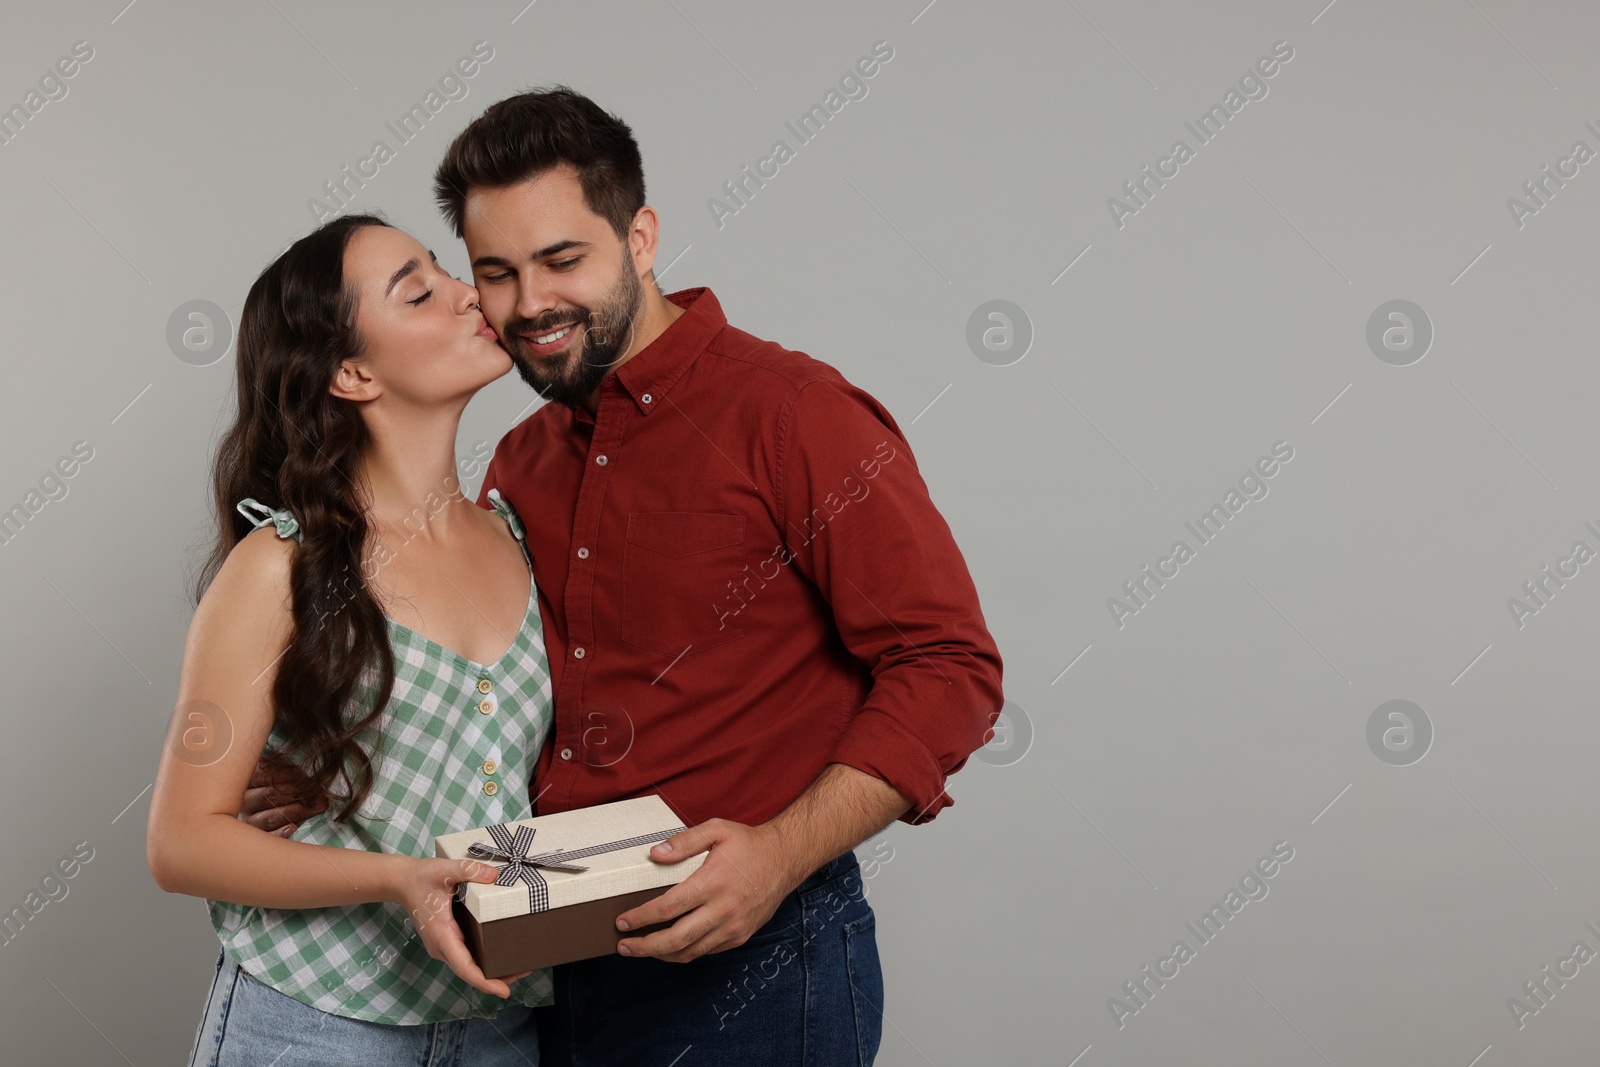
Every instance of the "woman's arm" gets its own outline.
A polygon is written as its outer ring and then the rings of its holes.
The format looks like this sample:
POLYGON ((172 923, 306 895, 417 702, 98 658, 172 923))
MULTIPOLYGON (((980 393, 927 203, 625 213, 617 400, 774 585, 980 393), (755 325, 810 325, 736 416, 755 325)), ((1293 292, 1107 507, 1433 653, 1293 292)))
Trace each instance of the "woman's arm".
POLYGON ((293 631, 289 579, 293 548, 269 527, 246 536, 230 554, 198 606, 187 636, 176 709, 157 772, 147 835, 147 862, 158 885, 166 891, 265 908, 311 908, 388 901, 403 906, 431 955, 477 989, 507 998, 511 984, 532 972, 489 979, 473 961, 450 911, 454 887, 462 881, 494 882, 496 867, 475 861, 415 857, 297 842, 241 822, 236 815, 253 768, 275 721, 271 695, 279 661, 293 631))
POLYGON ((289 579, 293 545, 266 528, 245 537, 232 551, 199 604, 188 631, 175 711, 155 783, 147 839, 147 860, 156 882, 166 891, 261 907, 306 908, 395 900, 401 856, 297 842, 257 830, 236 819, 246 782, 274 724, 271 693, 279 660, 292 632, 289 579))

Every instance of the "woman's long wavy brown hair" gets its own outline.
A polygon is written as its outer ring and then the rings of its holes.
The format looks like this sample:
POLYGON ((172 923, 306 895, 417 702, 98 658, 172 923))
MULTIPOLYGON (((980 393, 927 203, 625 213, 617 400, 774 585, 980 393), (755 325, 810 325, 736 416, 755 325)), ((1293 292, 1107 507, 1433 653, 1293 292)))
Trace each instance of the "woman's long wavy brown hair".
POLYGON ((366 586, 361 565, 369 534, 364 492, 355 483, 359 459, 371 438, 355 404, 328 392, 341 360, 361 357, 366 345, 356 328, 357 295, 344 281, 343 258, 352 236, 363 227, 390 225, 378 214, 351 214, 329 221, 291 245, 253 282, 241 313, 236 360, 237 415, 219 443, 212 474, 212 507, 218 524, 216 540, 192 591, 196 605, 237 543, 255 528, 235 507, 247 497, 294 514, 303 536, 291 568, 293 635, 279 662, 272 695, 277 722, 284 728, 284 744, 266 755, 272 761, 296 765, 308 779, 294 799, 312 805, 322 798, 347 801, 331 818, 343 823, 365 800, 373 784, 373 761, 356 736, 379 719, 393 689, 394 661, 382 610, 366 586), (366 666, 375 666, 377 699, 351 722, 346 707, 366 666))

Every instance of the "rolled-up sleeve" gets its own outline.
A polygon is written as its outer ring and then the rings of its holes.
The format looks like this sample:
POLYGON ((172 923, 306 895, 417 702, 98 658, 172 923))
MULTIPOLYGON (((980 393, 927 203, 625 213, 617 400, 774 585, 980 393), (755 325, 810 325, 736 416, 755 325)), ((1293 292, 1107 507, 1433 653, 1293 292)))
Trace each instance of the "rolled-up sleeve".
POLYGON ((982 615, 976 589, 948 524, 934 505, 910 449, 893 418, 871 395, 845 381, 822 379, 802 385, 778 433, 780 521, 795 564, 828 601, 842 642, 872 673, 872 688, 837 744, 830 759, 881 778, 912 801, 899 820, 913 825, 928 821, 951 802, 945 782, 986 739, 1003 703, 1001 657, 982 615))

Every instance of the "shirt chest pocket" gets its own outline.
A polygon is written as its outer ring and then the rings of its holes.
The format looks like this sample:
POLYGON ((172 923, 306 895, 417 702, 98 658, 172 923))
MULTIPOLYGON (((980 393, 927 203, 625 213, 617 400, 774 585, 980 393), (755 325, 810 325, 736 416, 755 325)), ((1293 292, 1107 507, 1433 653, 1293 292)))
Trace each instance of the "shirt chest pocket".
POLYGON ((746 624, 741 601, 729 590, 745 563, 745 517, 733 514, 689 512, 631 513, 627 522, 622 585, 622 640, 668 657, 697 653, 744 637, 746 624))

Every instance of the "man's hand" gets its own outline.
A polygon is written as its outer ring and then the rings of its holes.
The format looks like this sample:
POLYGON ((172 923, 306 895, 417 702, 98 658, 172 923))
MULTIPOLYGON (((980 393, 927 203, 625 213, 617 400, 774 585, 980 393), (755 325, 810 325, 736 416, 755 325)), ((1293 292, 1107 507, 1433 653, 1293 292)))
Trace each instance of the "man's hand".
POLYGON ((853 848, 910 808, 910 800, 885 781, 849 765, 830 762, 804 792, 768 822, 753 826, 712 818, 653 847, 651 857, 661 862, 677 862, 706 850, 710 853, 699 869, 658 897, 617 917, 617 928, 625 930, 676 919, 670 928, 618 943, 621 954, 653 957, 683 963, 708 953, 739 947, 773 916, 783 898, 823 864, 853 848))
POLYGON ((740 946, 772 917, 783 898, 803 881, 811 870, 796 870, 795 858, 771 824, 750 826, 722 819, 711 819, 659 843, 651 850, 653 860, 675 863, 709 849, 709 854, 700 868, 662 895, 618 916, 617 929, 627 930, 676 919, 672 926, 640 938, 621 940, 618 951, 625 955, 654 957, 673 962, 687 962, 702 955, 740 946))
POLYGON ((243 797, 238 817, 252 827, 288 838, 302 820, 327 809, 327 801, 324 797, 315 808, 300 804, 292 799, 293 787, 305 781, 306 777, 294 766, 270 760, 264 755, 257 763, 243 797))

